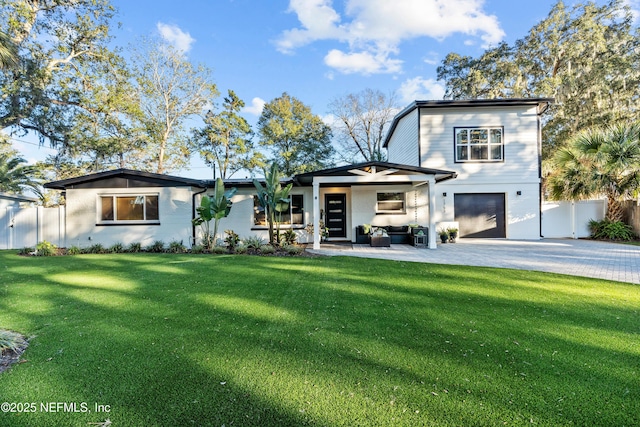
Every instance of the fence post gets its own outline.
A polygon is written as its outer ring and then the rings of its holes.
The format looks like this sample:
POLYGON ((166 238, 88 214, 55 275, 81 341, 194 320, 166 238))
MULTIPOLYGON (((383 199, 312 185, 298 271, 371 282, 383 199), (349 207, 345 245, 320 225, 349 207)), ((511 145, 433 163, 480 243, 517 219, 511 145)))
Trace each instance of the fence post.
POLYGON ((41 240, 43 230, 42 229, 43 222, 42 219, 43 212, 41 206, 37 206, 36 209, 36 241, 34 246, 38 246, 37 245, 41 240))
POLYGON ((573 239, 577 239, 576 228, 576 209, 575 202, 571 200, 571 227, 572 237, 573 239))

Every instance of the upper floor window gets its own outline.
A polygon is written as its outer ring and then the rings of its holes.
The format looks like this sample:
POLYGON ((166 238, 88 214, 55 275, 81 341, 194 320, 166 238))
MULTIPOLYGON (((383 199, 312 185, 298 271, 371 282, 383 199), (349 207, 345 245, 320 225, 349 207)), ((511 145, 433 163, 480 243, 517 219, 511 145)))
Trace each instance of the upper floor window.
POLYGON ((104 195, 100 197, 100 220, 103 223, 118 222, 158 222, 159 218, 158 195, 104 195))
POLYGON ((455 128, 455 150, 456 162, 481 161, 498 162, 503 160, 504 156, 503 131, 503 127, 475 127, 471 128, 455 128))
MULTIPOLYGON (((303 195, 289 195, 290 201, 288 208, 279 213, 276 211, 276 220, 285 225, 304 225, 304 214, 303 195)), ((258 202, 258 196, 253 196, 254 206, 254 225, 259 226, 264 226, 268 225, 265 210, 258 202)))

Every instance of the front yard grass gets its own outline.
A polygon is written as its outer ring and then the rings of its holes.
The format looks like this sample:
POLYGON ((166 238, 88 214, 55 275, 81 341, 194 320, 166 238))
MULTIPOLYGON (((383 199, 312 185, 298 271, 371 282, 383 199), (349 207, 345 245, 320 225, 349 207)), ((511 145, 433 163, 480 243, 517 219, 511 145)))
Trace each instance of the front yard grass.
POLYGON ((0 402, 22 403, 22 412, 0 412, 0 426, 83 426, 110 421, 113 426, 309 426, 442 426, 551 425, 628 426, 640 424, 640 286, 526 271, 436 265, 349 258, 289 258, 195 255, 141 254, 26 258, 5 250, 0 253, 0 327, 20 332, 32 338, 21 363, 0 374, 0 402), (32 402, 35 412, 23 412, 32 402))

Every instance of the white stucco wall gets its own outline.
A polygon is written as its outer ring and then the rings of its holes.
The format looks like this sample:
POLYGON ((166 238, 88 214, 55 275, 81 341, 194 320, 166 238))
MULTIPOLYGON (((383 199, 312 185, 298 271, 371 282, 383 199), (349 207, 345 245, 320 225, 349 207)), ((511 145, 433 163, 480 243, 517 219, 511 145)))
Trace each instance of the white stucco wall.
MULTIPOLYGON (((239 189, 232 199, 233 205, 228 217, 221 219, 218 232, 218 238, 225 239, 224 230, 232 230, 239 235, 241 239, 246 237, 257 236, 261 237, 268 242, 268 228, 254 225, 253 197, 256 193, 255 188, 249 187, 244 187, 239 189)), ((290 195, 303 195, 305 225, 312 223, 312 189, 307 187, 293 187, 290 195)), ((303 243, 310 241, 305 230, 299 227, 294 227, 299 242, 303 243)), ((196 202, 199 206, 201 196, 197 196, 196 202)), ((281 226, 281 232, 288 228, 285 226, 281 226)), ((197 230, 198 237, 202 233, 197 230)), ((213 222, 211 225, 211 231, 213 231, 213 222)), ((213 194, 212 190, 206 194, 213 194)))
POLYGON ((190 246, 192 231, 191 219, 192 215, 191 201, 192 191, 190 187, 139 187, 135 188, 112 188, 66 189, 66 206, 67 246, 87 247, 97 243, 108 246, 118 242, 127 245, 131 243, 138 242, 146 246, 157 240, 162 240, 166 245, 172 241, 182 241, 185 246, 190 246), (143 194, 157 194, 159 198, 159 225, 133 225, 129 224, 115 225, 99 225, 99 196, 104 195, 141 195, 143 194))

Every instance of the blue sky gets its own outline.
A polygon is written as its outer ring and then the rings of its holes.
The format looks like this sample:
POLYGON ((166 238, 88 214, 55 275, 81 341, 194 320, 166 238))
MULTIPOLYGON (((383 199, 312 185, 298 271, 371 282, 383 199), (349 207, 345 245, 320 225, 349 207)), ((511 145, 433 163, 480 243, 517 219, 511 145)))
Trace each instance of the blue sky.
MULTIPOLYGON (((531 27, 547 16, 556 0, 251 0, 111 0, 119 12, 117 19, 123 26, 114 29, 115 44, 125 46, 140 36, 158 35, 184 52, 193 63, 202 63, 212 69, 215 82, 223 95, 231 88, 247 105, 244 115, 252 124, 256 123, 263 104, 286 92, 310 106, 313 112, 329 120, 327 107, 332 99, 368 88, 377 89, 386 93, 395 92, 402 107, 417 99, 441 99, 444 92, 442 82, 436 82, 436 68, 449 52, 477 56, 490 46, 502 41, 511 43, 525 35, 531 27)), ((29 159, 44 157, 50 150, 16 143, 29 159)), ((196 177, 209 174, 200 161, 194 160, 192 170, 176 173, 196 177)), ((574 4, 574 0, 564 0, 567 5, 574 4)))

